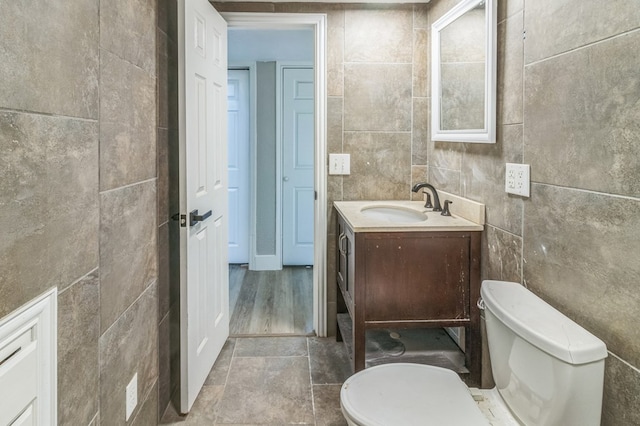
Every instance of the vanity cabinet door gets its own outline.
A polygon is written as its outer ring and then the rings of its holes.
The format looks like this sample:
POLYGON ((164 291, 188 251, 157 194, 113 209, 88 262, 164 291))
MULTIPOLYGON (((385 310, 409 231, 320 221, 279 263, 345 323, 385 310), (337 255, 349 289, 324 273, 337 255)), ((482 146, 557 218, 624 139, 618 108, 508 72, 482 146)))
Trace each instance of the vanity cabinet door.
POLYGON ((460 319, 469 318, 470 310, 469 294, 470 276, 470 257, 471 251, 469 235, 462 233, 432 233, 367 233, 363 243, 358 249, 366 252, 365 261, 358 273, 363 274, 364 288, 365 321, 405 321, 426 319, 433 320, 460 319))
POLYGON ((355 277, 354 268, 354 235, 352 230, 348 227, 344 221, 340 218, 338 222, 338 230, 339 232, 337 242, 337 281, 343 293, 347 307, 351 310, 353 306, 353 290, 355 277))

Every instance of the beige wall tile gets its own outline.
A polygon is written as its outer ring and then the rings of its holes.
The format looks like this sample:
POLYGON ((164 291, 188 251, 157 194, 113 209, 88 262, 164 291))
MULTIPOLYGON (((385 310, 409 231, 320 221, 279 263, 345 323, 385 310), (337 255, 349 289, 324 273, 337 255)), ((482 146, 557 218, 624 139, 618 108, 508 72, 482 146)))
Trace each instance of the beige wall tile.
POLYGON ((504 124, 523 123, 523 93, 524 89, 523 76, 523 12, 518 12, 500 24, 498 28, 497 82, 498 87, 497 108, 497 122, 504 124))
POLYGON ((486 225, 483 235, 483 242, 482 251, 483 255, 481 259, 482 279, 510 281, 522 283, 522 237, 506 232, 490 225, 486 225))
POLYGON ((156 109, 156 82, 152 75, 106 51, 101 50, 101 63, 100 142, 100 182, 101 190, 107 190, 151 178, 156 176, 156 109))
POLYGON ((58 295, 58 422, 62 425, 85 425, 91 422, 99 408, 98 338, 100 333, 99 320, 99 273, 95 270, 58 295))
POLYGON ((350 8, 345 11, 345 46, 344 54, 345 62, 361 62, 412 63, 412 44, 413 12, 411 8, 397 6, 393 8, 359 8, 355 10, 350 8))
POLYGON ((603 340, 607 345, 608 349, 634 365, 640 365, 640 329, 629 325, 636 323, 640 296, 637 285, 640 280, 640 258, 629 254, 640 253, 640 201, 565 188, 533 184, 531 199, 525 202, 524 230, 524 276, 527 286, 561 311, 603 340))
POLYGON ((413 13, 413 25, 414 29, 430 29, 429 16, 429 12, 431 5, 427 3, 418 3, 414 4, 413 13))
POLYGON ((344 200, 376 200, 409 199, 411 174, 410 157, 410 133, 380 133, 358 132, 345 132, 344 150, 351 154, 351 175, 344 177, 343 182, 344 200))
POLYGON ((527 64, 601 40, 640 27, 640 9, 636 0, 620 0, 615 3, 615 7, 607 7, 601 3, 592 2, 540 0, 526 3, 525 26, 527 33, 527 39, 525 53, 525 63, 527 64))
POLYGON ((343 138, 343 107, 344 99, 341 97, 327 97, 327 153, 338 153, 342 152, 343 138))
POLYGON ((498 9, 497 22, 500 23, 506 19, 517 13, 522 11, 524 7, 524 0, 499 0, 497 5, 498 9))
POLYGON ((158 418, 161 418, 170 400, 172 390, 171 375, 171 358, 170 325, 170 316, 168 315, 160 321, 158 327, 158 418))
POLYGON ((73 0, 61 2, 47 2, 29 7, 23 2, 0 2, 0 38, 3 46, 0 53, 0 108, 4 108, 94 119, 98 117, 98 5, 96 1, 73 0))
POLYGON ((3 112, 0 116, 0 203, 3 213, 0 217, 0 225, 4 230, 0 236, 0 317, 30 300, 52 286, 58 286, 60 291, 98 266, 97 122, 34 114, 3 112))
POLYGON ((604 392, 602 422, 602 426, 632 426, 640 424, 640 371, 622 360, 615 355, 610 353, 605 362, 604 392))
POLYGON ((505 173, 505 163, 522 163, 523 135, 522 125, 498 126, 497 144, 467 144, 462 163, 461 175, 463 195, 468 198, 482 202, 486 205, 486 219, 487 223, 517 235, 522 235, 522 219, 523 209, 522 198, 507 194, 504 189, 505 173))
POLYGON ((344 45, 345 41, 344 18, 344 11, 333 11, 328 14, 327 31, 327 96, 342 96, 344 92, 344 45))
POLYGON ((525 77, 525 160, 532 165, 532 180, 539 182, 632 196, 640 194, 638 143, 640 136, 640 72, 640 56, 628 54, 640 47, 640 31, 612 39, 526 67, 525 77))
POLYGON ((151 74, 155 74, 155 61, 156 55, 155 46, 156 26, 157 22, 156 13, 156 6, 157 0, 100 0, 100 47, 141 68, 151 74))
POLYGON ((177 27, 178 29, 177 20, 177 2, 170 0, 157 0, 157 25, 160 30, 166 34, 169 38, 175 42, 177 42, 177 27))
POLYGON ((429 144, 431 140, 430 135, 430 98, 413 98, 413 104, 412 135, 412 165, 428 165, 428 158, 429 144))
POLYGON ((139 402, 140 410, 131 423, 132 426, 153 426, 159 424, 159 399, 158 397, 159 393, 157 381, 148 393, 143 401, 139 402))
MULTIPOLYGON (((456 170, 430 166, 429 169, 429 182, 438 190, 443 190, 457 195, 460 194, 460 171, 456 170)), ((441 204, 444 205, 444 199, 441 199, 441 204)))
POLYGON ((345 69, 344 126, 345 131, 353 130, 368 131, 411 131, 411 64, 346 64, 345 69))
POLYGON ((415 29, 413 33, 413 97, 430 97, 430 78, 431 70, 429 58, 430 48, 430 30, 426 29, 415 29))
POLYGON ((157 259, 155 207, 156 200, 155 181, 148 181, 143 183, 107 192, 101 194, 100 230, 101 306, 101 327, 103 331, 107 330, 127 308, 157 277, 157 259))
MULTIPOLYGON (((412 165, 411 170, 411 187, 418 183, 427 182, 428 180, 428 166, 416 165, 412 165)), ((422 201, 426 199, 422 192, 417 193, 411 192, 411 200, 417 200, 422 201)))
MULTIPOLYGON (((158 333, 157 310, 157 287, 155 283, 148 287, 138 300, 130 306, 106 332, 99 339, 100 363, 100 405, 101 419, 108 424, 119 425, 127 424, 125 420, 125 400, 123 391, 135 373, 137 373, 138 402, 142 402, 154 386, 157 380, 158 370, 158 333)), ((144 404, 140 403, 133 412, 128 423, 132 424, 137 415, 144 408, 144 404)), ((157 413, 156 409, 153 414, 157 413)))

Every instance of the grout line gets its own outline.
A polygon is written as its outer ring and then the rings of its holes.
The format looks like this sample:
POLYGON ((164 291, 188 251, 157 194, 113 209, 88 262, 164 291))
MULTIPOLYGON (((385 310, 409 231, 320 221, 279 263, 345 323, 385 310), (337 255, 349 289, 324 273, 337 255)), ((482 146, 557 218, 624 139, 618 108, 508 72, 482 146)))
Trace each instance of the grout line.
POLYGON ((635 372, 639 374, 640 374, 640 370, 639 368, 634 366, 617 355, 610 350, 606 351, 612 356, 624 364, 626 367, 631 368, 635 372))
POLYGON ((541 59, 528 63, 524 63, 524 68, 544 62, 550 60, 555 59, 566 54, 572 53, 581 50, 606 42, 632 34, 636 32, 640 32, 640 27, 630 29, 624 32, 609 36, 595 41, 589 42, 583 45, 563 51, 541 59))
POLYGON ((130 188, 139 185, 152 182, 158 179, 156 178, 158 177, 152 177, 150 178, 132 183, 114 188, 109 189, 107 190, 99 191, 99 195, 105 194, 123 189, 130 188))
POLYGON ((71 288, 91 274, 99 270, 99 267, 95 267, 88 272, 84 274, 77 279, 72 282, 66 287, 62 290, 57 292, 58 297, 59 296, 66 292, 71 288))
POLYGON ((555 188, 559 188, 576 191, 589 194, 604 196, 622 199, 632 201, 640 201, 640 198, 618 194, 604 192, 568 186, 562 185, 550 184, 541 182, 531 181, 532 186, 533 184, 555 188))
POLYGON ((309 338, 306 338, 307 354, 307 356, 309 371, 310 394, 311 398, 312 409, 314 420, 314 424, 317 424, 316 417, 316 411, 314 394, 313 387, 314 386, 313 381, 312 375, 311 358, 309 342, 309 338))
POLYGON ((36 111, 21 109, 14 108, 0 107, 0 112, 35 115, 60 119, 68 119, 88 122, 92 123, 96 123, 100 120, 97 118, 92 118, 80 117, 51 113, 36 111))

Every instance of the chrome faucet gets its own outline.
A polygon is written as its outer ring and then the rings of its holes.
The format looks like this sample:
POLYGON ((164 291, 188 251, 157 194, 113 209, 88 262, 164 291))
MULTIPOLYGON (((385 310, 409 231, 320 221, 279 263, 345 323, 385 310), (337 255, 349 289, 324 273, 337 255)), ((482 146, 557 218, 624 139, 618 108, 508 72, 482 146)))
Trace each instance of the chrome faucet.
MULTIPOLYGON (((427 183, 418 183, 413 186, 412 191, 416 193, 421 189, 424 188, 428 188, 431 192, 433 196, 434 200, 433 212, 434 211, 442 211, 441 205, 440 202, 439 197, 436 190, 431 184, 427 183)), ((424 207, 428 207, 426 203, 424 207)))

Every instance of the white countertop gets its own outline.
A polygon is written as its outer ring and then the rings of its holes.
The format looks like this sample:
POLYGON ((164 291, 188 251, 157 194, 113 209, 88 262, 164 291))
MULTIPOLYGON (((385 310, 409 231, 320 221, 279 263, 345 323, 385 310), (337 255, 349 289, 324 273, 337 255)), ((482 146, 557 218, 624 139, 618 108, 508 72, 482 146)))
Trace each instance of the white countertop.
MULTIPOLYGON (((338 201, 333 203, 335 207, 348 223, 354 232, 383 232, 434 231, 480 231, 484 229, 483 223, 477 223, 457 215, 452 204, 451 208, 452 216, 443 216, 438 212, 433 212, 429 209, 424 208, 424 201, 411 201, 385 200, 383 201, 338 201), (413 210, 426 214, 427 219, 421 222, 405 223, 399 223, 367 216, 360 211, 364 208, 374 206, 387 206, 413 210)), ((484 204, 482 208, 482 217, 478 217, 476 221, 484 220, 484 204)), ((457 200, 459 204, 467 201, 457 200)), ((480 204, 469 200, 471 203, 480 204)), ((442 204, 445 199, 441 199, 442 204)))

